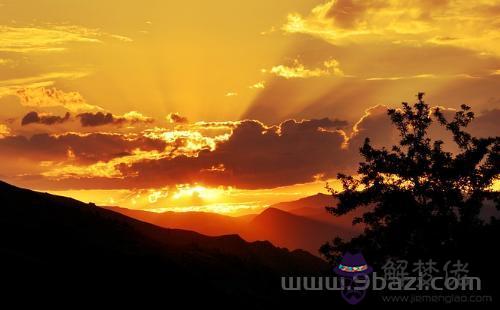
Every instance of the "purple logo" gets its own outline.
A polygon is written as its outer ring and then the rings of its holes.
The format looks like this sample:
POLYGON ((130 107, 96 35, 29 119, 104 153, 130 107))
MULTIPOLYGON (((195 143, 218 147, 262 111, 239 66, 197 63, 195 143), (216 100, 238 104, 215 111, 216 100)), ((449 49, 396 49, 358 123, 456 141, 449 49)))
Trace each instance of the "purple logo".
POLYGON ((335 273, 343 278, 344 284, 341 294, 342 298, 348 303, 354 305, 362 301, 366 295, 366 289, 362 289, 360 283, 354 280, 358 277, 365 276, 369 274, 373 271, 372 267, 368 265, 363 256, 362 253, 355 253, 345 252, 339 265, 333 269, 335 273))

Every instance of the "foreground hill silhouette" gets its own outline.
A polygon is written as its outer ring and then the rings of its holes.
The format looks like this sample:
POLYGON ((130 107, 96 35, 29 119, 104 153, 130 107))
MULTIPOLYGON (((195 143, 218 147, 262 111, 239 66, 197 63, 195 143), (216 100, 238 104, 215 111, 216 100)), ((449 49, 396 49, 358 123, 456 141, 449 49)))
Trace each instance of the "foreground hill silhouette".
MULTIPOLYGON (((240 303, 270 304, 283 298, 280 288, 280 275, 317 274, 327 269, 323 261, 303 251, 292 252, 274 247, 268 242, 247 242, 235 235, 210 237, 189 231, 162 228, 127 217, 123 215, 69 198, 19 188, 0 181, 0 231, 1 239, 0 248, 2 281, 8 284, 9 291, 36 292, 50 292, 60 294, 78 294, 91 288, 93 297, 100 292, 108 297, 111 292, 131 292, 136 296, 142 294, 150 296, 158 295, 171 301, 181 298, 184 302, 208 304, 212 300, 230 301, 240 303)), ((285 299, 293 303, 294 299, 285 299)))

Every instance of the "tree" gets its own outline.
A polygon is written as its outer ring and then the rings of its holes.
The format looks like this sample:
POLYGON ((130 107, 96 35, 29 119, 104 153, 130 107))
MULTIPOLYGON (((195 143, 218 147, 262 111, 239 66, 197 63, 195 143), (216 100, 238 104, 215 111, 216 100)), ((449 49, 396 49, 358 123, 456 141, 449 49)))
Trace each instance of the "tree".
POLYGON ((330 188, 331 194, 339 200, 337 207, 327 207, 327 211, 336 216, 343 215, 357 208, 366 208, 366 212, 360 217, 354 219, 353 224, 363 223, 365 227, 364 233, 348 242, 337 238, 321 247, 320 251, 329 261, 334 261, 347 250, 361 249, 376 265, 389 257, 407 259, 456 257, 464 254, 464 249, 472 250, 481 243, 477 239, 484 240, 487 233, 498 232, 498 221, 494 220, 487 222, 480 220, 479 215, 485 201, 494 201, 499 210, 499 194, 492 189, 492 184, 499 179, 500 168, 499 137, 475 138, 464 130, 474 118, 474 113, 464 104, 451 121, 447 120, 439 108, 431 109, 423 100, 424 93, 418 93, 418 101, 412 106, 404 102, 401 109, 389 109, 388 114, 400 137, 400 142, 389 150, 385 148, 375 149, 367 138, 359 151, 365 161, 359 164, 358 174, 354 176, 339 174, 344 190, 337 192, 330 188), (451 133, 459 151, 454 153, 443 151, 443 141, 429 138, 429 128, 435 120, 451 133))

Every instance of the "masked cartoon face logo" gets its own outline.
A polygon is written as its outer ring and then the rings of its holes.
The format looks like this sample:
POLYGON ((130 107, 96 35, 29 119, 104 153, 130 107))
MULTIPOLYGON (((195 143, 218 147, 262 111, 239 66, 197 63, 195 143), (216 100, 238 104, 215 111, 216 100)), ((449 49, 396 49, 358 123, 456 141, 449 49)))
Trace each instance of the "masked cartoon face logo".
POLYGON ((354 281, 355 277, 361 277, 366 276, 373 271, 372 267, 367 264, 362 254, 360 253, 355 253, 345 252, 339 265, 334 268, 334 272, 338 275, 344 278, 344 287, 341 293, 343 299, 350 304, 357 304, 363 300, 367 293, 365 289, 359 289, 363 286, 360 282, 354 281))
POLYGON ((366 294, 366 290, 364 289, 359 289, 360 285, 356 283, 353 279, 354 278, 345 278, 344 281, 345 288, 341 291, 341 295, 344 300, 348 303, 354 305, 354 304, 358 304, 360 302, 365 298, 366 294), (358 289, 355 288, 358 286, 358 289))

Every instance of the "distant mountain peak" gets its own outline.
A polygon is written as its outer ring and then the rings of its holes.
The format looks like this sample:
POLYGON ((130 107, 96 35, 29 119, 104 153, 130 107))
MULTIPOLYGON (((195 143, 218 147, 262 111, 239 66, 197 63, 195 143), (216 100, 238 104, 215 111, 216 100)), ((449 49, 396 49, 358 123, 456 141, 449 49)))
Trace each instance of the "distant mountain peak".
POLYGON ((274 214, 289 215, 293 215, 285 211, 271 206, 263 210, 257 217, 267 215, 274 214))
POLYGON ((288 212, 292 211, 296 209, 305 208, 316 208, 314 209, 323 208, 323 209, 327 206, 335 206, 337 202, 335 198, 331 194, 318 193, 311 196, 304 197, 293 201, 283 202, 277 203, 270 206, 272 208, 280 209, 288 212))

